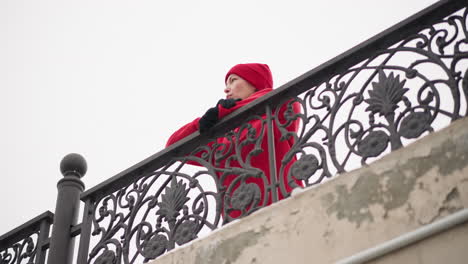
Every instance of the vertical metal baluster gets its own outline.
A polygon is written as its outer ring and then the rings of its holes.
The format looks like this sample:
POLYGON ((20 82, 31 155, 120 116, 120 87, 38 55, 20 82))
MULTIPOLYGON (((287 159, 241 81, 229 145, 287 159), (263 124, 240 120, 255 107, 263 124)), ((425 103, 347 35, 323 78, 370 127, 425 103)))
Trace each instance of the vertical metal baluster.
POLYGON ((40 227, 39 234, 37 242, 37 249, 36 253, 35 264, 43 264, 45 263, 46 249, 43 248, 44 244, 47 240, 49 236, 50 227, 51 223, 49 219, 45 219, 41 221, 40 227))
POLYGON ((85 202, 81 227, 81 231, 80 240, 77 258, 77 264, 85 264, 87 263, 89 248, 91 232, 92 222, 93 210, 91 209, 93 205, 94 204, 90 198, 88 198, 85 202))
POLYGON ((266 118, 267 124, 267 128, 268 150, 269 155, 270 177, 270 184, 272 196, 272 202, 274 202, 278 201, 278 192, 277 185, 278 185, 277 181, 276 160, 274 131, 273 128, 273 123, 272 112, 271 108, 268 104, 266 107, 267 120, 266 118))

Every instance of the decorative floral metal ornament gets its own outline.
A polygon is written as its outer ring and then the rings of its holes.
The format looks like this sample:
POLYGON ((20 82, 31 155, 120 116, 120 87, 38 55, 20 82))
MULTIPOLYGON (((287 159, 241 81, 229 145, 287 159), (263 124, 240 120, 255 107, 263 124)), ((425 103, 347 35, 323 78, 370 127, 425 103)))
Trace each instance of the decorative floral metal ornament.
POLYGON ((106 249, 105 249, 102 254, 98 257, 94 263, 95 264, 115 264, 116 262, 116 257, 114 252, 110 250, 106 249))
POLYGON ((309 154, 305 154, 307 155, 302 155, 300 159, 293 164, 291 168, 291 172, 293 176, 300 180, 308 180, 319 168, 319 162, 315 155, 309 154))
POLYGON ((385 132, 381 131, 374 131, 370 133, 358 143, 358 151, 362 157, 366 158, 371 157, 376 157, 382 153, 387 147, 389 141, 389 137, 388 136, 385 132))
POLYGON ((260 191, 259 187, 255 184, 249 183, 251 184, 247 184, 243 182, 242 182, 240 186, 233 193, 230 199, 232 209, 237 210, 246 210, 249 205, 255 205, 260 199, 260 191))
POLYGON ((379 78, 378 82, 372 82, 373 90, 369 90, 369 99, 363 100, 370 105, 365 110, 371 112, 371 114, 379 113, 382 116, 387 116, 394 113, 395 109, 398 107, 398 103, 402 101, 403 95, 410 89, 404 88, 405 80, 400 82, 399 76, 394 77, 393 71, 389 76, 386 76, 384 72, 381 69, 378 74, 379 78))
POLYGON ((169 173, 165 171, 149 173, 138 181, 123 188, 110 195, 103 197, 96 205, 92 212, 93 216, 92 220, 95 227, 92 234, 102 236, 89 255, 90 263, 110 261, 110 253, 104 253, 102 249, 112 245, 116 247, 114 252, 116 263, 133 263, 152 260, 172 249, 177 245, 181 245, 196 238, 198 233, 203 226, 213 229, 217 226, 219 218, 215 218, 213 224, 208 219, 208 212, 205 206, 208 202, 207 197, 211 195, 217 198, 217 194, 210 194, 204 191, 194 175, 188 175, 178 171, 181 167, 169 173), (188 196, 191 190, 197 190, 198 194, 193 197, 190 209, 187 204, 190 200, 188 196), (119 241, 112 237, 119 233, 119 241), (131 248, 137 248, 136 252, 131 252, 131 248), (139 260, 139 256, 145 258, 139 260), (154 183, 159 180, 159 184, 154 183))
MULTIPOLYGON (((127 186, 98 197, 91 201, 93 235, 99 240, 90 251, 88 262, 113 260, 111 255, 103 257, 103 250, 108 245, 115 246, 115 258, 118 263, 141 263, 141 254, 146 260, 155 258, 174 248, 195 238, 203 227, 212 230, 232 220, 228 214, 234 210, 242 212, 240 218, 266 205, 257 201, 261 198, 265 201, 274 194, 290 195, 285 186, 285 180, 291 187, 298 187, 294 180, 303 180, 305 187, 320 183, 325 179, 356 168, 385 153, 402 147, 409 139, 413 139, 464 116, 468 115, 468 72, 462 62, 468 58, 467 41, 467 31, 468 12, 465 8, 456 13, 402 39, 393 38, 396 34, 387 35, 394 39, 378 39, 386 43, 396 43, 387 48, 379 50, 369 46, 367 53, 360 51, 356 54, 363 59, 345 67, 332 63, 339 71, 319 71, 279 91, 265 102, 265 111, 255 108, 247 120, 234 120, 242 124, 194 149, 193 144, 180 150, 167 164, 150 173, 134 176, 138 180, 127 186), (281 159, 278 167, 270 159, 269 175, 276 175, 275 182, 269 180, 264 172, 258 172, 251 162, 259 155, 270 154, 275 145, 270 143, 275 139, 292 141, 291 149, 281 159), (259 185, 249 183, 248 177, 261 179, 266 197, 259 197, 259 185), (202 175, 209 177, 214 186, 212 190, 205 190, 200 179, 202 175), (287 130, 288 125, 300 120, 298 133, 287 130), (247 123, 256 118, 262 125, 256 129, 247 123), (300 104, 300 113, 292 109, 293 103, 300 104), (203 166, 194 172, 193 162, 203 166), (431 67, 442 76, 434 76, 431 67), (231 180, 231 184, 222 184, 231 180)), ((345 64, 349 57, 337 59, 345 64)), ((8 259, 4 252, 3 259, 8 259)))
POLYGON ((3 254, 0 254, 0 264, 10 264, 23 263, 24 259, 28 261, 27 263, 33 263, 36 256, 37 250, 36 239, 34 239, 31 236, 37 237, 38 233, 34 233, 34 234, 28 237, 19 242, 14 244, 9 248, 13 252, 11 253, 8 249, 4 249, 3 254))
POLYGON ((196 222, 189 220, 185 220, 176 228, 174 238, 175 242, 179 245, 182 245, 196 238, 197 236, 197 232, 198 226, 196 222))
POLYGON ((187 196, 189 190, 186 186, 186 184, 181 181, 177 182, 177 184, 174 178, 171 182, 171 186, 166 187, 165 194, 161 194, 161 202, 158 203, 159 209, 156 214, 162 216, 168 221, 174 221, 179 214, 186 202, 190 200, 187 196))
POLYGON ((149 260, 154 259, 159 256, 163 254, 166 250, 168 245, 168 241, 166 237, 163 235, 155 235, 148 241, 143 245, 143 250, 142 254, 145 258, 145 262, 149 260))
POLYGON ((430 129, 430 125, 431 117, 429 113, 425 112, 414 112, 405 117, 402 121, 400 127, 399 134, 403 137, 410 139, 419 137, 423 133, 429 129, 430 129))

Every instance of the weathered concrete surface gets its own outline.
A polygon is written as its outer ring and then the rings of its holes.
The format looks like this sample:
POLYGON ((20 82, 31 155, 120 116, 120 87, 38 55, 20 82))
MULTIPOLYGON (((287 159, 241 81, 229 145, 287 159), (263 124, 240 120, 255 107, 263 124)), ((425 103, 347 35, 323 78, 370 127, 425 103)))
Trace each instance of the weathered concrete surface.
POLYGON ((458 226, 432 237, 426 239, 402 249, 379 258, 373 261, 368 262, 365 264, 393 264, 397 263, 406 264, 439 264, 443 263, 450 264, 464 264, 468 263, 468 223, 458 226))
MULTIPOLYGON (((332 180, 275 204, 237 222, 227 225, 221 230, 203 239, 169 253, 151 263, 156 264, 192 264, 282 263, 332 263, 427 224, 468 206, 468 118, 453 123, 450 127, 421 139, 407 147, 394 152, 366 167, 342 175, 332 180)), ((420 263, 410 261, 396 262, 390 263, 420 263)))

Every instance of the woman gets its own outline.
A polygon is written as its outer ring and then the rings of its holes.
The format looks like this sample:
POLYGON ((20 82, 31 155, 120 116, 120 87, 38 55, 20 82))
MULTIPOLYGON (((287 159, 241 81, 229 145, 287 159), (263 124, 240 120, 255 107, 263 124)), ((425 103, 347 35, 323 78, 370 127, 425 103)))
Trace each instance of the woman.
MULTIPOLYGON (((219 181, 225 189, 220 191, 224 192, 223 216, 227 214, 232 218, 249 213, 256 209, 272 203, 272 195, 268 185, 272 182, 268 149, 268 137, 265 123, 266 115, 262 114, 261 119, 255 118, 247 122, 248 124, 235 129, 232 135, 218 138, 213 142, 209 143, 208 147, 218 150, 218 159, 209 161, 211 166, 216 167, 219 181), (262 151, 253 151, 260 146, 262 151)), ((204 133, 225 116, 263 96, 272 91, 273 83, 272 75, 268 65, 256 63, 234 65, 225 76, 225 91, 226 99, 221 99, 215 107, 209 109, 201 118, 197 118, 176 131, 169 139, 166 147, 197 131, 204 133)), ((277 122, 273 121, 274 141, 276 162, 275 167, 278 176, 282 170, 282 178, 277 177, 276 182, 284 181, 283 189, 276 187, 278 192, 278 199, 283 199, 285 195, 291 192, 292 188, 288 183, 288 174, 289 168, 295 160, 295 156, 285 162, 283 170, 281 168, 283 159, 294 143, 293 137, 281 140, 282 134, 278 128, 277 122)), ((296 132, 299 124, 298 119, 286 118, 286 110, 290 118, 296 113, 300 113, 300 103, 284 103, 280 110, 272 112, 277 114, 277 120, 289 132, 296 132)), ((193 155, 200 158, 199 163, 194 159, 190 164, 202 166, 201 158, 203 150, 193 155)), ((294 180, 298 185, 303 186, 300 181, 294 180)))

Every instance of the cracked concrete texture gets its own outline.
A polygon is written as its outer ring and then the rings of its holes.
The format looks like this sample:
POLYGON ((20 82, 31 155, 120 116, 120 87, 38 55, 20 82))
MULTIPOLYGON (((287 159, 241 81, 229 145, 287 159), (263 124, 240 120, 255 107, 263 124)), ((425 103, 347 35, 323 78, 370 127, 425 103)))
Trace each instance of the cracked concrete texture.
POLYGON ((230 224, 212 235, 160 257, 152 264, 179 263, 222 263, 226 264, 249 263, 310 263, 312 259, 317 263, 330 263, 415 229, 423 225, 434 221, 463 208, 468 208, 468 119, 465 118, 402 149, 395 151, 366 167, 344 174, 317 187, 309 189, 255 213, 237 222, 230 224))
POLYGON ((196 252, 195 260, 194 264, 216 263, 231 264, 235 262, 242 252, 245 249, 249 247, 258 243, 262 238, 270 229, 263 227, 258 231, 251 230, 234 235, 236 236, 231 237, 221 240, 213 246, 211 246, 208 248, 203 248, 196 252))
MULTIPOLYGON (((455 140, 448 138, 439 145, 432 148, 429 154, 407 159, 399 159, 395 165, 378 174, 370 168, 362 171, 354 184, 350 186, 337 184, 335 188, 335 195, 329 194, 322 198, 328 206, 327 212, 329 215, 336 214, 337 219, 345 219, 356 224, 358 229, 364 221, 374 222, 374 216, 369 209, 370 204, 381 205, 384 210, 383 218, 392 210, 399 208, 408 202, 410 195, 415 192, 426 199, 415 199, 424 202, 426 212, 420 212, 426 216, 419 216, 422 224, 429 223, 438 217, 430 217, 439 211, 444 206, 443 202, 450 193, 454 194, 459 200, 458 188, 448 186, 452 181, 439 178, 453 176, 454 172, 463 170, 468 165, 468 135, 463 135, 455 140), (433 187, 438 184, 438 188, 433 187), (433 194, 438 191, 438 195, 433 194)), ((451 212, 462 209, 460 200, 457 205, 448 207, 451 212)), ((408 206, 413 207, 410 201, 408 206)))
POLYGON ((368 264, 404 264, 408 263, 415 264, 438 264, 442 263, 459 264, 466 264, 468 259, 467 244, 466 242, 468 237, 468 222, 455 227, 445 232, 426 239, 395 252, 383 256, 371 261, 365 263, 368 264))

